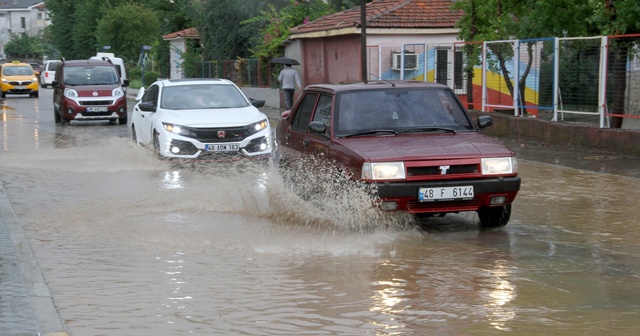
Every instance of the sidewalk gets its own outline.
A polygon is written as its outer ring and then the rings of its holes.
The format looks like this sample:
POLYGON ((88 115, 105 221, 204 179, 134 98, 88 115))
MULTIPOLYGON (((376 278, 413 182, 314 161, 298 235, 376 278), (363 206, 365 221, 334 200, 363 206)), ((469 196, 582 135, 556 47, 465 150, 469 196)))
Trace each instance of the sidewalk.
POLYGON ((0 279, 0 335, 5 336, 62 336, 67 335, 44 278, 20 224, 6 195, 4 187, 0 183, 0 279))

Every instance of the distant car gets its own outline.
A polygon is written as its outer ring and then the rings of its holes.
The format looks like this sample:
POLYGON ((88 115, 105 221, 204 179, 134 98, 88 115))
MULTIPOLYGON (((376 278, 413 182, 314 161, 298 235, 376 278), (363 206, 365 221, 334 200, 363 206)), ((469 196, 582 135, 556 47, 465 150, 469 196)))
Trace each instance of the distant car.
POLYGON ((104 120, 114 121, 126 126, 128 118, 127 103, 124 87, 128 85, 128 81, 122 83, 116 68, 111 62, 103 60, 62 60, 56 71, 55 77, 52 86, 54 88, 53 99, 54 121, 62 125, 71 120, 85 121, 104 120))
POLYGON ((40 64, 36 63, 29 63, 33 70, 36 76, 39 77, 42 71, 42 66, 40 64))
POLYGON ((130 128, 132 140, 138 144, 151 146, 163 158, 204 159, 219 160, 251 159, 268 161, 272 153, 271 129, 267 116, 256 108, 264 106, 264 100, 248 99, 233 82, 225 79, 184 79, 180 80, 160 80, 155 82, 146 89, 141 89, 138 95, 139 102, 134 106, 130 128))
POLYGON ((466 211, 477 211, 481 227, 499 227, 508 224, 512 204, 522 183, 518 175, 518 165, 514 152, 499 142, 481 134, 480 130, 493 124, 490 116, 481 116, 475 125, 454 92, 444 85, 421 82, 398 81, 394 82, 375 82, 355 84, 313 85, 306 87, 292 110, 283 113, 276 126, 274 161, 287 167, 299 167, 291 162, 308 162, 312 158, 336 167, 352 179, 375 186, 379 208, 388 211, 405 211, 420 217, 426 217, 466 211))
POLYGON ((41 87, 46 88, 51 85, 55 77, 56 70, 58 66, 61 62, 60 60, 48 60, 45 64, 41 73, 39 77, 41 87))
POLYGON ((38 97, 39 88, 37 76, 35 74, 32 68, 29 64, 17 61, 12 61, 14 62, 2 64, 0 72, 0 94, 2 98, 6 98, 6 94, 27 94, 31 97, 38 97))

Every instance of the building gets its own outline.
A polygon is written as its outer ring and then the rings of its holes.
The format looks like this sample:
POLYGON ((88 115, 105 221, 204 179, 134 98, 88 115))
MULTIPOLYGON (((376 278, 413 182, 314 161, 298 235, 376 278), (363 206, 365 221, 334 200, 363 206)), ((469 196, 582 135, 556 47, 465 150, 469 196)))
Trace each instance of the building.
POLYGON ((11 38, 12 34, 21 35, 35 36, 39 35, 42 31, 49 23, 48 11, 45 6, 45 2, 41 0, 5 0, 0 2, 0 54, 4 60, 4 46, 11 38))
POLYGON ((199 34, 195 28, 190 28, 175 32, 162 36, 163 40, 169 41, 170 45, 170 79, 180 79, 184 77, 183 64, 184 60, 182 57, 183 53, 187 52, 187 40, 199 40, 199 34))

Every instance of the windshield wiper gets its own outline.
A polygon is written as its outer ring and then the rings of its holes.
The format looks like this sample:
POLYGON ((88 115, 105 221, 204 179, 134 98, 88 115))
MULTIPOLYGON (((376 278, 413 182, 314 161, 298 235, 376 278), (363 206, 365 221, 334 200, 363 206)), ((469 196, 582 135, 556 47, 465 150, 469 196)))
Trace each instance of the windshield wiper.
POLYGON ((375 129, 373 130, 372 130, 350 134, 343 136, 344 137, 351 137, 355 136, 368 135, 380 133, 397 134, 398 132, 394 130, 388 129, 375 129))
POLYGON ((450 128, 438 127, 413 127, 415 128, 404 129, 406 130, 401 131, 401 133, 422 132, 439 132, 456 133, 456 131, 450 128))

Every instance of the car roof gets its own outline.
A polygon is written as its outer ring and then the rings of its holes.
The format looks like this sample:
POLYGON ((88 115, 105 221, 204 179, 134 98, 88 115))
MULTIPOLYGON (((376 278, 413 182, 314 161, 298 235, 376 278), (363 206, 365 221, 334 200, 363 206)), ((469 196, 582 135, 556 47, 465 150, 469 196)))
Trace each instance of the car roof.
POLYGON ((31 65, 24 62, 14 61, 12 62, 5 63, 2 65, 7 66, 29 66, 31 65))
POLYGON ((75 66, 94 65, 109 65, 113 66, 113 64, 107 61, 103 60, 67 60, 63 61, 64 66, 75 66))
POLYGON ((401 81, 397 80, 391 81, 371 81, 366 83, 362 82, 354 83, 341 83, 319 84, 308 85, 305 89, 313 90, 330 91, 337 93, 345 91, 349 91, 372 90, 386 88, 396 89, 409 88, 440 88, 447 89, 448 87, 442 84, 420 81, 401 81))
POLYGON ((157 83, 161 83, 163 87, 164 86, 176 86, 194 84, 213 84, 226 85, 233 84, 233 82, 229 80, 225 79, 217 78, 187 78, 185 79, 166 79, 158 80, 157 83))

